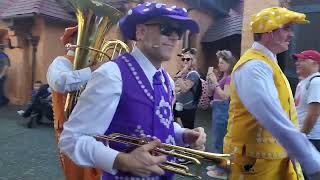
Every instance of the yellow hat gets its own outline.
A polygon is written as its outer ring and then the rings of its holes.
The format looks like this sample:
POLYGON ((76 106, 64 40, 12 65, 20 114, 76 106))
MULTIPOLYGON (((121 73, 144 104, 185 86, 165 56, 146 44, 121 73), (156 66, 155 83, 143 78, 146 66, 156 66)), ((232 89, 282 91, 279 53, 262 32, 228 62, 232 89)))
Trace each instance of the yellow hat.
POLYGON ((253 33, 263 33, 270 32, 281 27, 283 25, 285 25, 291 23, 297 23, 302 24, 309 23, 309 21, 305 19, 306 15, 302 13, 291 11, 285 8, 277 7, 270 7, 272 8, 267 8, 258 13, 252 16, 250 25, 253 33))

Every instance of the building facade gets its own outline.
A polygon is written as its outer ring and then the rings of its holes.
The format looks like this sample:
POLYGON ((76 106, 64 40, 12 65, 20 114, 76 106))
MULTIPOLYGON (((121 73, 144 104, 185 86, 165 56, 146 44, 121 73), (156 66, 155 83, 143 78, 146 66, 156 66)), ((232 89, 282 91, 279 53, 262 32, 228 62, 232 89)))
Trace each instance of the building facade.
MULTIPOLYGON (((49 65, 56 56, 63 54, 65 49, 59 41, 59 37, 63 34, 64 28, 76 24, 75 16, 72 9, 65 0, 2 0, 0 3, 0 44, 6 44, 5 52, 10 56, 11 63, 6 84, 6 92, 12 104, 21 105, 25 104, 30 98, 32 87, 32 82, 40 80, 46 84, 46 73, 49 65)), ((197 62, 200 72, 204 75, 206 73, 208 66, 217 66, 217 60, 215 54, 217 50, 224 49, 230 49, 236 54, 240 54, 242 17, 241 13, 236 19, 233 15, 230 19, 229 12, 239 12, 242 0, 232 0, 227 5, 221 0, 203 0, 199 1, 191 0, 158 0, 157 2, 185 7, 188 11, 191 17, 195 19, 200 25, 200 33, 196 35, 190 35, 185 37, 183 41, 176 46, 173 54, 171 60, 163 65, 172 76, 178 71, 181 61, 178 55, 183 47, 195 47, 198 49, 197 62), (224 31, 236 23, 238 27, 229 32, 224 31)), ((133 0, 103 0, 106 2, 125 11, 124 5, 132 5, 133 0)), ((120 38, 116 25, 108 35, 111 38, 120 38)))
POLYGON ((54 0, 48 0, 44 1, 38 0, 2 0, 0 3, 0 44, 6 44, 5 53, 7 53, 11 61, 11 65, 8 72, 8 78, 6 82, 6 93, 9 98, 11 103, 21 105, 26 103, 30 97, 32 88, 33 81, 40 80, 46 82, 45 74, 52 59, 56 56, 64 52, 64 48, 59 41, 59 37, 63 32, 65 27, 75 23, 73 17, 54 0))

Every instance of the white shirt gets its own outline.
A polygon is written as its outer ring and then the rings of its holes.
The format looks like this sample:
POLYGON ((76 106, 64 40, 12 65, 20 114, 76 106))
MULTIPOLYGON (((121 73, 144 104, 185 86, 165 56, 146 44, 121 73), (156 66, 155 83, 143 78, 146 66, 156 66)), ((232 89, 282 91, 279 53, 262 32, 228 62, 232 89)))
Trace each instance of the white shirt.
MULTIPOLYGON (((87 84, 86 88, 80 97, 68 121, 64 125, 64 129, 61 135, 59 146, 62 152, 66 154, 77 164, 84 166, 97 167, 109 173, 115 174, 117 172, 113 168, 114 161, 119 152, 108 147, 107 147, 102 143, 95 140, 91 135, 101 135, 105 133, 109 126, 112 120, 118 105, 122 91, 122 79, 119 67, 116 63, 111 61, 104 64, 92 73, 92 78, 87 84)), ((153 77, 157 70, 151 63, 142 53, 139 49, 135 48, 131 54, 137 61, 146 75, 152 87, 153 77)), ((177 144, 183 144, 182 136, 185 129, 180 127, 177 123, 174 123, 174 128, 177 144)), ((174 83, 171 78, 172 88, 174 83)))
POLYGON ((82 87, 81 86, 85 85, 87 82, 91 77, 91 71, 90 67, 78 70, 73 70, 73 66, 72 64, 66 57, 62 56, 57 56, 54 60, 50 65, 47 72, 47 80, 50 87, 54 90, 61 93, 66 92, 70 92, 78 90, 82 87))
MULTIPOLYGON (((302 127, 304 123, 304 121, 308 112, 308 104, 313 103, 320 103, 320 77, 315 77, 310 83, 310 79, 315 76, 320 75, 320 73, 316 72, 301 81, 300 82, 297 86, 295 95, 295 99, 298 116, 300 126, 302 127), (308 88, 308 90, 306 86, 310 86, 308 88)), ((308 135, 306 136, 310 139, 320 139, 320 117, 318 117, 317 121, 314 126, 308 135)))
MULTIPOLYGON (((266 63, 261 60, 251 60, 244 64, 236 70, 232 78, 237 92, 242 102, 251 114, 256 118, 259 123, 271 133, 286 150, 291 158, 298 160, 307 174, 311 174, 320 171, 320 154, 309 141, 306 136, 297 129, 291 122, 282 108, 279 100, 277 90, 273 78, 272 68, 266 63)), ((262 45, 257 42, 255 42, 252 47, 261 51, 277 63, 276 57, 272 52, 262 45)))

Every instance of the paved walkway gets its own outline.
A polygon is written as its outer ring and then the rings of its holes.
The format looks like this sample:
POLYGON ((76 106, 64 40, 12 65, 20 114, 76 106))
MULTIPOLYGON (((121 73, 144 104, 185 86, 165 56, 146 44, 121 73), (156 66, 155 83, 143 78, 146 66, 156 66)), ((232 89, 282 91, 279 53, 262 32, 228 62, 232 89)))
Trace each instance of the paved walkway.
MULTIPOLYGON (((47 125, 43 125, 37 126, 31 129, 26 128, 21 122, 21 117, 15 112, 23 107, 17 106, 10 106, 8 107, 0 108, 0 155, 0 180, 64 180, 60 170, 60 166, 58 161, 57 150, 53 128, 47 125)), ((205 128, 209 138, 208 140, 209 144, 208 151, 212 150, 212 145, 209 130, 211 127, 210 112, 202 112, 197 114, 197 120, 196 125, 205 127, 205 128)), ((206 174, 205 167, 209 164, 205 163, 201 169, 203 179, 211 179, 206 174)), ((175 179, 188 179, 188 178, 176 176, 178 177, 175 179)))

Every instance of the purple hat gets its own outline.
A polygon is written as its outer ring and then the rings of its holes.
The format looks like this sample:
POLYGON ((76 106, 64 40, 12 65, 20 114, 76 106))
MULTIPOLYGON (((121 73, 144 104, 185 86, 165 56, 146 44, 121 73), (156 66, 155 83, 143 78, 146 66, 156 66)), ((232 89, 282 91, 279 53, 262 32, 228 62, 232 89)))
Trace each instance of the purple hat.
POLYGON ((189 30, 194 33, 199 33, 199 27, 197 22, 188 17, 187 10, 184 8, 180 8, 176 6, 169 6, 165 4, 159 3, 155 3, 145 2, 147 3, 140 4, 133 8, 129 10, 127 15, 120 19, 119 24, 120 29, 126 39, 135 40, 136 25, 141 24, 153 19, 161 17, 171 19, 179 23, 179 27, 183 30, 189 30))

